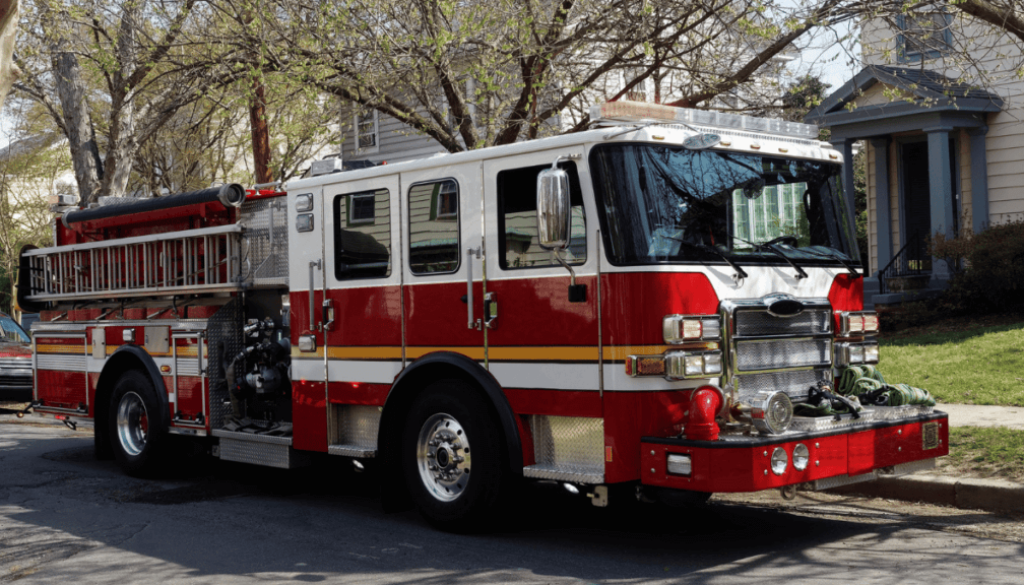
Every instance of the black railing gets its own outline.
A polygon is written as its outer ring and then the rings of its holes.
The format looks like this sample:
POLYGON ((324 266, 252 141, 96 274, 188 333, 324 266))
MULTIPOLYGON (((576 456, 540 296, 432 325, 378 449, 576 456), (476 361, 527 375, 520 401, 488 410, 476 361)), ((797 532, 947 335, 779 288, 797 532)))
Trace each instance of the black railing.
POLYGON ((928 252, 925 240, 915 233, 908 239, 906 244, 897 252, 893 258, 879 273, 879 285, 881 294, 918 290, 926 284, 932 269, 932 259, 928 252))

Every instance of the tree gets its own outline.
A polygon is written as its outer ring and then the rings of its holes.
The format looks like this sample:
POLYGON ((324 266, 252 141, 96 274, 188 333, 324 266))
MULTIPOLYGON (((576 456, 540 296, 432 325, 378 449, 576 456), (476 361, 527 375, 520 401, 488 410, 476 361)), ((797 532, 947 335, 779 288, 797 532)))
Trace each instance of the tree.
POLYGON ((224 0, 237 15, 243 3, 259 12, 261 38, 239 36, 239 46, 262 43, 261 66, 270 71, 287 71, 289 76, 349 103, 375 109, 431 137, 451 152, 513 142, 546 133, 580 130, 590 125, 588 105, 596 99, 620 99, 651 78, 657 81, 655 94, 667 88, 665 99, 681 105, 700 105, 745 83, 809 29, 827 21, 840 0, 825 0, 810 10, 786 11, 774 0, 498 0, 407 0, 400 2, 353 0, 330 2, 271 0, 252 6, 250 0, 224 0), (738 36, 751 41, 738 48, 727 44, 738 36), (601 88, 613 86, 619 88, 609 95, 601 88))
POLYGON ((43 106, 68 142, 82 204, 86 205, 102 195, 123 196, 140 150, 176 113, 239 78, 243 73, 222 50, 224 46, 209 40, 221 16, 203 0, 120 0, 104 3, 87 0, 35 0, 26 3, 22 20, 25 40, 15 59, 25 74, 15 88, 43 106))

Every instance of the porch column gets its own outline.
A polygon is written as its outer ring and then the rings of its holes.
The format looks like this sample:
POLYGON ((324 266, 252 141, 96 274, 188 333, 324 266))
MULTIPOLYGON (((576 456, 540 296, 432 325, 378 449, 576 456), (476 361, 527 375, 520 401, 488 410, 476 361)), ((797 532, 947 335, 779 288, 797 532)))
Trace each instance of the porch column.
POLYGON ((833 147, 842 153, 843 161, 843 177, 844 197, 846 200, 848 217, 855 226, 856 223, 854 201, 855 197, 853 159, 853 153, 852 149, 854 140, 848 139, 832 142, 833 147))
POLYGON ((987 174, 986 136, 988 129, 987 125, 979 128, 974 128, 968 131, 970 139, 972 200, 971 204, 972 214, 972 229, 975 234, 979 233, 987 227, 989 220, 989 200, 987 174))
MULTIPOLYGON (((952 195, 952 177, 950 165, 950 150, 949 146, 950 134, 955 128, 945 126, 923 129, 927 136, 931 218, 930 237, 940 232, 948 238, 956 237, 953 232, 954 214, 952 195)), ((949 270, 944 261, 933 257, 932 281, 949 281, 949 270)))
POLYGON ((889 187, 889 174, 888 151, 890 140, 888 137, 870 140, 875 152, 875 178, 876 228, 878 251, 878 266, 873 266, 875 275, 890 262, 893 256, 892 237, 891 205, 889 187))

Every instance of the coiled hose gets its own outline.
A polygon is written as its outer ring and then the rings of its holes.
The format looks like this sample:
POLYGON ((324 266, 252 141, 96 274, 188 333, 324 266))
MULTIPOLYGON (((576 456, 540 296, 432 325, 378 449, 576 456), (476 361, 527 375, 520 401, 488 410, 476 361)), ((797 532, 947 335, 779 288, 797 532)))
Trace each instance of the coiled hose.
POLYGON ((836 387, 838 393, 847 396, 857 396, 861 403, 870 404, 878 406, 895 406, 910 405, 935 406, 936 402, 928 391, 905 384, 888 384, 878 369, 872 365, 847 367, 839 377, 836 387))

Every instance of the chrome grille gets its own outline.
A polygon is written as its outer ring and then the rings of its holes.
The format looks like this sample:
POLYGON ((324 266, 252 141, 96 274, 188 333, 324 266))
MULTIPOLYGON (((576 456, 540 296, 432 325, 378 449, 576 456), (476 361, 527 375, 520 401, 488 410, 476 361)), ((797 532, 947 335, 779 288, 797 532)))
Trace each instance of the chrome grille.
POLYGON ((776 390, 784 392, 790 397, 793 402, 805 402, 808 396, 808 390, 820 381, 829 379, 829 371, 822 369, 808 370, 759 374, 748 374, 736 376, 735 381, 736 390, 741 397, 748 399, 765 390, 776 390))
POLYGON ((766 341, 739 341, 736 345, 736 370, 740 372, 823 366, 829 365, 831 361, 831 339, 781 339, 766 341))
POLYGON ((775 317, 765 311, 740 311, 735 314, 735 336, 740 337, 763 337, 785 335, 813 335, 830 333, 832 328, 832 312, 827 310, 810 310, 792 317, 775 317))

